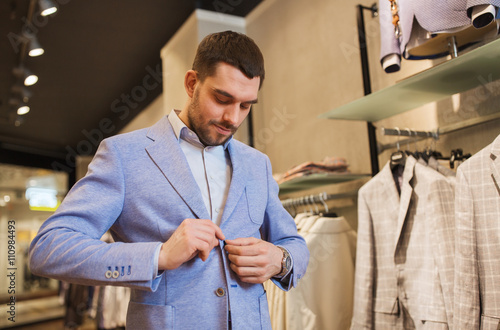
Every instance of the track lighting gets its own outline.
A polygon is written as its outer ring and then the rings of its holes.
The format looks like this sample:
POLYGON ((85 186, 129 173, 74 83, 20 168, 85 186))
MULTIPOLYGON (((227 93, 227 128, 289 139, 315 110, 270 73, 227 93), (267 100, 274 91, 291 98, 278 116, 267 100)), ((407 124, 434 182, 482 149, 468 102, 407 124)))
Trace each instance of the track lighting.
POLYGON ((58 9, 57 7, 52 0, 39 0, 39 2, 40 12, 41 16, 47 16, 55 13, 58 9))
POLYGON ((31 73, 28 69, 22 67, 18 67, 13 69, 13 71, 14 75, 23 79, 23 82, 25 86, 30 86, 35 84, 38 80, 38 76, 35 75, 31 73))
POLYGON ((13 106, 16 109, 17 115, 22 115, 27 114, 30 110, 29 106, 18 98, 10 98, 9 101, 9 105, 13 106))
POLYGON ((34 57, 42 55, 44 53, 44 49, 42 47, 39 43, 35 35, 34 35, 29 39, 28 52, 28 53, 30 57, 34 57))

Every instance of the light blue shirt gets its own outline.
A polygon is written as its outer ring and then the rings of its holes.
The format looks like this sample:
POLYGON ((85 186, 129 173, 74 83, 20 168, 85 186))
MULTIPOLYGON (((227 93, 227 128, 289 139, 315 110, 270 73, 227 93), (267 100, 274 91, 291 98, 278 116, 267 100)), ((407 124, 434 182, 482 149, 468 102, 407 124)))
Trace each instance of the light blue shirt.
POLYGON ((172 110, 168 117, 181 148, 186 157, 188 164, 201 192, 206 207, 214 223, 220 226, 220 222, 227 198, 232 175, 232 168, 229 154, 227 148, 229 140, 224 144, 217 146, 204 146, 200 141, 196 133, 187 127, 178 116, 178 110, 172 110))

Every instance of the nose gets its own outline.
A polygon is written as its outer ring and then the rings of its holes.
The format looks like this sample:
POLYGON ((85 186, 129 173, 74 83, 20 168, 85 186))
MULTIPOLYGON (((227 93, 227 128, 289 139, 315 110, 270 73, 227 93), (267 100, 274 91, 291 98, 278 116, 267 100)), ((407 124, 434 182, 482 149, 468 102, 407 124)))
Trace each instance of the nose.
POLYGON ((235 104, 235 105, 226 108, 223 115, 223 120, 227 123, 233 126, 236 126, 238 122, 239 118, 239 105, 235 104))

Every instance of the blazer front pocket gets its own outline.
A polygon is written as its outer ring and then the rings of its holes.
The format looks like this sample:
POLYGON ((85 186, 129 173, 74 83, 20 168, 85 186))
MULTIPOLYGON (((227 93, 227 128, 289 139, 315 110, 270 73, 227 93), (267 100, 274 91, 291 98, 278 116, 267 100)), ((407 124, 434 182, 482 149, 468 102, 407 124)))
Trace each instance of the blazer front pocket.
POLYGON ((483 330, 496 330, 500 329, 500 317, 497 317, 485 315, 481 315, 481 324, 480 329, 483 330))
POLYGON ((245 192, 247 203, 248 208, 249 216, 252 222, 259 225, 263 223, 264 218, 264 214, 267 200, 267 191, 260 191, 256 186, 246 185, 245 192))
POLYGON ((373 311, 377 313, 392 314, 398 314, 398 302, 397 298, 395 299, 387 299, 375 298, 374 304, 373 311))
POLYGON ((167 305, 155 305, 139 303, 131 301, 129 303, 126 322, 126 328, 131 330, 158 329, 174 329, 175 319, 175 310, 173 306, 167 305))

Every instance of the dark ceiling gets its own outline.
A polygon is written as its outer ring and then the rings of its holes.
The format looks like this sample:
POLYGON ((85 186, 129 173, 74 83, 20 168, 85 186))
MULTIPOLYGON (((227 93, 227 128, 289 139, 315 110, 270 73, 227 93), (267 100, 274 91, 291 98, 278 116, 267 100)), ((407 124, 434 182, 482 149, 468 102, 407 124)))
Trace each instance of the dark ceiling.
POLYGON ((49 162, 53 159, 66 160, 66 164, 73 163, 67 158, 76 154, 90 154, 95 151, 96 139, 115 134, 162 92, 160 50, 196 8, 200 8, 244 17, 262 0, 140 0, 57 0, 59 10, 55 15, 41 18, 37 4, 34 8, 35 15, 29 27, 36 35, 46 52, 38 57, 23 56, 18 40, 29 16, 28 11, 31 0, 0 0, 0 29, 2 37, 0 44, 0 162, 37 164, 37 160, 44 159, 49 162), (32 95, 28 102, 31 112, 19 118, 9 102, 13 95, 11 90, 17 80, 12 73, 13 68, 19 65, 21 57, 25 67, 39 76, 38 83, 28 88, 32 95))

